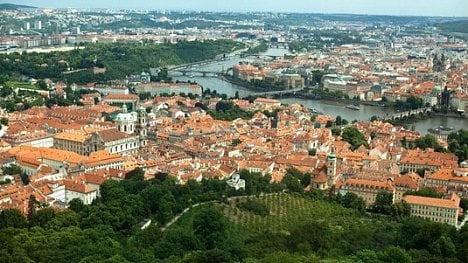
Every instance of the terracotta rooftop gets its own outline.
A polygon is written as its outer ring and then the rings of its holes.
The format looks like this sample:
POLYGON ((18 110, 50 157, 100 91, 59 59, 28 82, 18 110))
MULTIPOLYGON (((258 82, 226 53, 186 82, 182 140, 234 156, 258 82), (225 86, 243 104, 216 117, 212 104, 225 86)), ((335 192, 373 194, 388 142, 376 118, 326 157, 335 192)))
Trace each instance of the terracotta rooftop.
POLYGON ((435 207, 439 207, 457 209, 459 208, 460 199, 456 194, 452 194, 450 199, 444 199, 428 197, 409 195, 404 196, 403 199, 405 201, 409 204, 418 205, 430 206, 435 207))

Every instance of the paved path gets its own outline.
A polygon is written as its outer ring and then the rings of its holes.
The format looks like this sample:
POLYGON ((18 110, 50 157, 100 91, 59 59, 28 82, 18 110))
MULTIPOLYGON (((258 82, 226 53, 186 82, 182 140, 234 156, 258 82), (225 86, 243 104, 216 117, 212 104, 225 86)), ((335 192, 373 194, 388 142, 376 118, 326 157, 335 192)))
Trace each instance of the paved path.
POLYGON ((465 215, 464 219, 456 226, 457 230, 460 230, 468 220, 468 215, 465 215))

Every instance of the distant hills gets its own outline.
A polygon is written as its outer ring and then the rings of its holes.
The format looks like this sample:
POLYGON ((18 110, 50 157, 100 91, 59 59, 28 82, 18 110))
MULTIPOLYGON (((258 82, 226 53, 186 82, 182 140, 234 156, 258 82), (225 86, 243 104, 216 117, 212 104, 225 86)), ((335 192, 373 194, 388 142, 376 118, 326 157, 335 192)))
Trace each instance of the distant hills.
POLYGON ((30 9, 37 8, 37 7, 22 5, 13 4, 9 3, 3 3, 5 4, 0 4, 0 10, 9 10, 26 9, 30 9))
POLYGON ((461 21, 457 21, 442 23, 437 25, 438 28, 444 31, 449 32, 468 33, 468 20, 463 20, 461 21))

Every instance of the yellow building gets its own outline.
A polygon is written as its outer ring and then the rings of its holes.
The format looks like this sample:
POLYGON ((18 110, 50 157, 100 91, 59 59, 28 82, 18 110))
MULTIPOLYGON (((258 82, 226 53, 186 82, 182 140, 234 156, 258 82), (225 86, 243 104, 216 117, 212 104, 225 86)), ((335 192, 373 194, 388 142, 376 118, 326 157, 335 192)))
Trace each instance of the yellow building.
POLYGON ((408 195, 404 196, 403 199, 411 208, 410 215, 431 220, 436 222, 445 223, 450 225, 457 226, 458 222, 458 217, 461 210, 459 206, 460 202, 460 198, 456 194, 452 194, 449 199, 443 199, 427 197, 408 195))
POLYGON ((391 180, 381 181, 369 180, 367 179, 349 178, 341 186, 339 192, 343 195, 349 192, 353 193, 359 196, 365 201, 367 206, 371 206, 375 203, 378 192, 388 192, 393 194, 393 197, 395 197, 395 189, 391 180))
POLYGON ((72 133, 68 132, 60 133, 54 136, 54 148, 57 149, 69 151, 77 153, 81 155, 89 155, 94 152, 101 150, 106 150, 112 153, 128 154, 129 153, 136 152, 140 147, 140 140, 138 135, 124 133, 115 129, 109 129, 90 133, 80 132, 76 132, 72 133))

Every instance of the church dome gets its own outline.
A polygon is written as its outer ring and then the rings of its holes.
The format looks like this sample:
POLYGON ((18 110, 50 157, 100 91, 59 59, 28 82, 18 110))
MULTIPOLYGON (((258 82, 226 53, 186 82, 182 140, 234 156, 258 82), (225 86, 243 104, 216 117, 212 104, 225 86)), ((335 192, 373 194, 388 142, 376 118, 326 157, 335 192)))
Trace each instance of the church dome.
POLYGON ((136 119, 134 115, 135 114, 127 113, 119 113, 116 117, 116 119, 115 120, 120 122, 121 121, 126 121, 130 122, 132 121, 136 121, 136 119))

